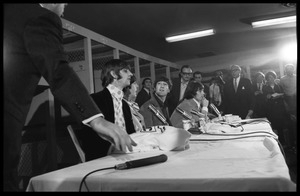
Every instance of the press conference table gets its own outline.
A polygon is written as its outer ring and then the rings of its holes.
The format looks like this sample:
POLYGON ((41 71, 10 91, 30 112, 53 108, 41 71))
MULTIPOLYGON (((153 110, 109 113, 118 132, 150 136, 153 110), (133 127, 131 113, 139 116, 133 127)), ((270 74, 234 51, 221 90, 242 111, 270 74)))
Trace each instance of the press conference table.
POLYGON ((277 143, 272 137, 262 136, 237 139, 227 140, 198 140, 197 136, 190 140, 189 149, 181 151, 151 151, 139 153, 119 154, 114 154, 95 160, 87 162, 34 177, 30 181, 26 191, 78 191, 82 178, 88 173, 97 169, 115 166, 117 164, 133 160, 164 154, 168 155, 168 160, 165 162, 132 169, 120 170, 110 169, 97 172, 92 174, 86 178, 86 183, 88 190, 84 184, 81 191, 191 191, 296 191, 296 184, 291 181, 288 169, 283 156, 277 143))

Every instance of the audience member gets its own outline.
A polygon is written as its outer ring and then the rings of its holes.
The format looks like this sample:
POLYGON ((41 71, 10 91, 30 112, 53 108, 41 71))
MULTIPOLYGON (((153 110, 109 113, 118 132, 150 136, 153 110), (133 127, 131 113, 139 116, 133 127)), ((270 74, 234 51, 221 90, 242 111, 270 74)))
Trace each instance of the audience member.
MULTIPOLYGON (((105 88, 101 91, 90 95, 102 112, 106 120, 115 124, 122 128, 120 131, 126 132, 129 134, 136 132, 133 124, 131 111, 129 106, 126 101, 123 100, 123 90, 126 86, 130 85, 130 80, 133 75, 130 70, 130 65, 124 61, 119 59, 112 59, 105 64, 101 73, 102 85, 105 88)), ((78 134, 81 142, 82 142, 82 147, 86 157, 87 161, 102 157, 107 155, 111 153, 114 149, 110 142, 101 138, 96 136, 95 132, 93 132, 90 128, 85 126, 78 134)))
MULTIPOLYGON (((219 87, 220 90, 221 102, 219 106, 216 106, 219 110, 222 115, 224 108, 223 110, 224 106, 223 106, 224 101, 222 100, 224 96, 224 87, 225 83, 224 76, 223 72, 220 70, 219 70, 215 72, 215 76, 214 77, 216 78, 216 82, 219 87)), ((209 110, 210 112, 210 107, 209 110)))
POLYGON ((170 118, 171 122, 173 126, 179 128, 183 128, 183 125, 182 120, 186 120, 187 118, 179 111, 183 111, 185 112, 190 116, 192 117, 192 121, 194 122, 198 122, 200 117, 201 118, 205 118, 207 117, 208 107, 208 100, 203 96, 205 95, 204 90, 204 86, 202 83, 196 82, 195 81, 189 83, 186 90, 183 101, 177 106, 170 118), (199 112, 203 114, 198 115, 197 116, 197 112, 199 114, 199 112), (196 113, 194 112, 192 111, 196 111, 196 113), (200 106, 203 105, 203 107, 200 106))
POLYGON ((289 115, 289 143, 290 146, 296 146, 297 142, 297 129, 296 125, 297 119, 297 100, 296 102, 297 90, 296 85, 297 77, 295 73, 295 66, 292 64, 289 64, 285 65, 285 74, 284 76, 280 78, 280 85, 282 88, 284 95, 284 101, 286 109, 289 115))
POLYGON ((172 82, 172 86, 173 86, 167 98, 168 102, 169 114, 172 114, 174 110, 177 106, 180 101, 182 100, 187 86, 192 77, 193 73, 193 72, 189 65, 183 65, 181 68, 179 75, 179 78, 175 78, 172 82))
POLYGON ((284 100, 286 104, 287 113, 288 111, 289 113, 290 114, 296 116, 296 98, 297 90, 296 85, 297 77, 295 73, 295 66, 292 64, 289 64, 285 65, 285 74, 284 76, 280 78, 280 85, 282 88, 284 95, 284 100))
POLYGON ((138 85, 136 81, 136 77, 133 75, 130 80, 130 85, 124 88, 123 89, 124 95, 124 99, 128 104, 130 107, 132 115, 133 122, 135 129, 136 132, 144 131, 145 130, 145 126, 144 117, 139 112, 140 109, 138 105, 135 101, 137 94, 138 85))
POLYGON ((197 71, 193 73, 193 78, 195 81, 204 85, 204 89, 205 97, 207 97, 209 100, 209 86, 208 86, 205 84, 204 84, 202 80, 203 80, 202 73, 199 71, 197 71))
POLYGON ((273 81, 277 78, 277 74, 273 71, 268 71, 265 76, 267 81, 266 85, 262 88, 264 96, 265 94, 266 100, 266 114, 267 118, 271 123, 272 129, 278 134, 279 140, 280 141, 282 145, 286 145, 286 141, 285 139, 284 132, 287 127, 287 113, 284 106, 283 99, 283 91, 279 85, 273 81))
POLYGON ((210 103, 212 103, 219 109, 221 108, 219 108, 222 102, 222 99, 220 87, 218 82, 216 81, 220 78, 214 77, 213 76, 211 83, 212 83, 209 88, 209 95, 210 103))
POLYGON ((152 83, 151 78, 144 78, 142 82, 142 86, 143 86, 142 88, 137 95, 136 100, 135 100, 139 107, 141 107, 147 100, 151 99, 152 85, 152 83))
POLYGON ((241 69, 242 68, 238 65, 232 65, 230 69, 231 71, 232 78, 225 83, 224 90, 224 99, 223 97, 224 105, 224 114, 229 114, 238 115, 240 118, 245 119, 251 118, 251 116, 253 112, 253 99, 252 84, 250 80, 249 79, 240 77, 241 69))
POLYGON ((266 102, 265 97, 262 90, 265 84, 265 75, 261 72, 260 71, 255 74, 255 79, 252 85, 253 91, 254 92, 253 113, 252 117, 255 118, 261 118, 266 117, 266 102))
POLYGON ((140 112, 143 116, 145 121, 146 128, 148 128, 152 126, 163 125, 172 125, 169 118, 170 117, 168 109, 167 99, 166 98, 172 87, 170 82, 168 78, 164 77, 161 77, 155 81, 154 85, 155 89, 150 100, 146 101, 140 108, 140 112), (152 106, 153 106, 156 111, 156 113, 155 113, 151 110, 152 106))
POLYGON ((67 56, 63 50, 63 41, 61 17, 64 11, 65 3, 57 4, 4 4, 4 21, 3 52, 4 56, 3 60, 4 64, 4 134, 3 154, 4 158, 3 176, 3 191, 19 191, 18 166, 20 158, 22 138, 21 133, 37 86, 42 76, 47 81, 54 96, 72 116, 76 119, 78 123, 82 122, 93 128, 95 134, 98 138, 102 137, 114 144, 120 150, 132 149, 132 145, 136 145, 126 133, 122 133, 119 127, 105 120, 101 117, 102 113, 90 97, 88 92, 76 74, 69 65, 67 61, 67 56))

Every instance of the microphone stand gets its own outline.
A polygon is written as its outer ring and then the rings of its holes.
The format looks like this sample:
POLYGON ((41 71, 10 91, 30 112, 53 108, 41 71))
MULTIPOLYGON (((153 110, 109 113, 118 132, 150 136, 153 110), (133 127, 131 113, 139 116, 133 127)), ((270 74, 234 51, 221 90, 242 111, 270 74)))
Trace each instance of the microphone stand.
POLYGON ((223 120, 222 116, 220 112, 217 108, 213 103, 209 103, 211 104, 208 106, 212 107, 210 108, 214 110, 213 111, 218 115, 219 120, 223 120))

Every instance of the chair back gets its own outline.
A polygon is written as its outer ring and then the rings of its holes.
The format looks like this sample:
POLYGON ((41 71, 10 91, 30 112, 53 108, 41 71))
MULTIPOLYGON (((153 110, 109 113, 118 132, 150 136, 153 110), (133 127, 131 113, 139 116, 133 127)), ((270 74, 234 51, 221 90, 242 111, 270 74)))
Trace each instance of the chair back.
POLYGON ((67 128, 70 135, 75 146, 80 158, 80 160, 82 163, 85 162, 85 154, 81 147, 79 142, 77 138, 73 128, 72 125, 68 125, 67 128))

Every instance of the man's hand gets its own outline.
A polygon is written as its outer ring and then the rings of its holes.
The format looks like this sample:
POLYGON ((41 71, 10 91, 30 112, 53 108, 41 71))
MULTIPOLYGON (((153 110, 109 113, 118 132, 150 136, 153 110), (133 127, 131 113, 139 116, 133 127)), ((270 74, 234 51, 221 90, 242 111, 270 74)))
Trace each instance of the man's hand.
POLYGON ((208 107, 209 103, 209 102, 204 96, 202 100, 201 99, 202 104, 201 102, 202 106, 203 107, 208 107))
POLYGON ((136 146, 137 145, 131 138, 127 133, 118 126, 108 121, 101 117, 98 117, 90 122, 90 125, 95 132, 102 138, 112 143, 116 149, 121 151, 126 152, 126 147, 127 147, 129 151, 133 151, 132 146, 136 146))
POLYGON ((253 110, 249 110, 247 116, 246 115, 245 119, 251 119, 251 118, 253 114, 253 110))

